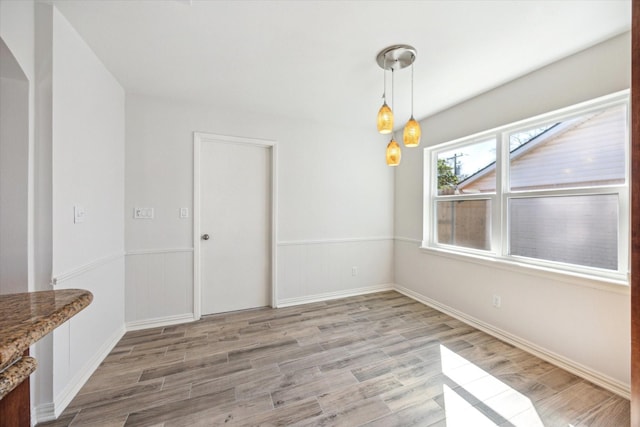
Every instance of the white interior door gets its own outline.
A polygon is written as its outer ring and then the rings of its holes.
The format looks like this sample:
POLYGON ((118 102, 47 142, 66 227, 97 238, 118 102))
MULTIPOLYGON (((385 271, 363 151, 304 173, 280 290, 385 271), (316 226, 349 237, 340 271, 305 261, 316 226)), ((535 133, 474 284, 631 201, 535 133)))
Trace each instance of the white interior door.
POLYGON ((266 306, 270 303, 271 283, 271 149, 264 146, 231 142, 204 140, 201 145, 200 158, 200 262, 201 314, 208 314, 266 306))

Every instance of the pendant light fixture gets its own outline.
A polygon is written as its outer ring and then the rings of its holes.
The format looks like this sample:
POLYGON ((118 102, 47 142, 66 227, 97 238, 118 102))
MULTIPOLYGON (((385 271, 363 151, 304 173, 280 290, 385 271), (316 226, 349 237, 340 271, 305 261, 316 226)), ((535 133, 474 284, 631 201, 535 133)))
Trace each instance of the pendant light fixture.
POLYGON ((420 144, 421 130, 419 123, 414 119, 413 112, 414 102, 413 97, 414 93, 413 84, 413 62, 411 65, 411 116, 409 120, 405 126, 403 134, 403 142, 406 147, 416 147, 420 144))
POLYGON ((395 140, 393 136, 391 140, 387 146, 386 153, 386 162, 388 166, 396 166, 400 164, 401 158, 401 149, 399 145, 395 140))
POLYGON ((388 134, 392 132, 393 128, 393 113, 391 109, 386 102, 386 68, 384 68, 383 79, 383 104, 380 109, 378 113, 377 120, 377 128, 380 134, 388 134))
MULTIPOLYGON (((387 146, 386 155, 386 162, 388 166, 395 166, 399 165, 401 158, 401 150, 399 144, 395 140, 395 135, 392 129, 391 136, 391 140, 387 146)), ((391 69, 392 81, 391 92, 392 96, 391 101, 393 109, 394 105, 394 68, 391 69)))
POLYGON ((408 122, 403 133, 403 141, 407 147, 414 147, 418 145, 420 140, 420 127, 417 121, 413 117, 413 63, 416 57, 416 49, 408 45, 392 45, 379 52, 376 58, 377 63, 384 71, 384 81, 383 104, 379 111, 377 120, 378 130, 381 134, 387 134, 391 133, 391 140, 387 146, 386 155, 386 161, 389 166, 396 166, 400 163, 401 155, 401 150, 399 145, 395 140, 393 131, 394 87, 394 72, 412 65, 411 104, 411 117, 408 122), (391 108, 389 108, 386 102, 386 70, 391 70, 392 74, 392 82, 391 95, 392 97, 391 108))

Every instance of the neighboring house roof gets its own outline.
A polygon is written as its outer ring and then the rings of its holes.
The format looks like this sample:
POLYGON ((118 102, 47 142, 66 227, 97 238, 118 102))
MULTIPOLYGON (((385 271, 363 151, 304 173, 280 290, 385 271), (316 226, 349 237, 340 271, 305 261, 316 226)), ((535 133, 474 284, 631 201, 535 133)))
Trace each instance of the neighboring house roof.
MULTIPOLYGON (((617 107, 558 123, 511 151, 510 181, 512 190, 522 190, 532 188, 566 187, 572 185, 588 185, 596 183, 600 185, 619 182, 624 179, 624 150, 620 142, 625 140, 625 130, 626 110, 622 107, 617 107)), ((495 161, 457 184, 458 193, 495 192, 495 161)))

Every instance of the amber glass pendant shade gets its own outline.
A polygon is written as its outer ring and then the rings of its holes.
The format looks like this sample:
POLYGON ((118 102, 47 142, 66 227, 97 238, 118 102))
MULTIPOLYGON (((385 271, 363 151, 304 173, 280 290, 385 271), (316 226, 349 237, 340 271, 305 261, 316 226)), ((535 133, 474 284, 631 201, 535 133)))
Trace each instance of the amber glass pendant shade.
POLYGON ((382 134, 388 134, 392 132, 393 126, 393 113, 391 109, 385 102, 380 109, 378 113, 377 120, 377 127, 378 131, 382 134))
POLYGON ((421 136, 421 129, 419 124, 412 115, 410 119, 405 126, 403 134, 403 142, 406 147, 416 147, 419 145, 421 136))
POLYGON ((401 151, 400 147, 396 141, 392 138, 386 149, 386 161, 388 166, 396 166, 400 164, 401 156, 401 151))

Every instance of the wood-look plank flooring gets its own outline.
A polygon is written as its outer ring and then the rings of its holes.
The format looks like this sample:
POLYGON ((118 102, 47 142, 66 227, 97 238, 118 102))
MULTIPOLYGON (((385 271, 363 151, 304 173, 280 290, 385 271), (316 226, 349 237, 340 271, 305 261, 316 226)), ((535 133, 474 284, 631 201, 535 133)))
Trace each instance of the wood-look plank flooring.
POLYGON ((280 309, 262 309, 210 316, 193 323, 126 333, 57 421, 39 424, 43 426, 221 426, 446 426, 628 426, 630 422, 629 401, 407 297, 392 291, 280 309))

